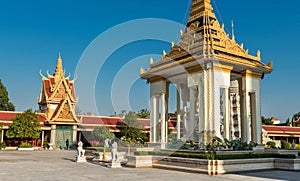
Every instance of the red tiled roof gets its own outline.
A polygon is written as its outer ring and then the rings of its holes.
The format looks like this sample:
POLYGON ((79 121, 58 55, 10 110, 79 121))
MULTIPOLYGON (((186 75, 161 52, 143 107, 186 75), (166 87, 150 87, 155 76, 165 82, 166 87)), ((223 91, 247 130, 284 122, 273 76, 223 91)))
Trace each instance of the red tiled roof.
MULTIPOLYGON (((79 126, 80 129, 93 129, 98 126, 103 125, 107 126, 110 130, 114 131, 118 131, 121 125, 124 121, 124 119, 122 118, 114 117, 94 116, 89 116, 83 115, 85 116, 78 116, 78 119, 82 121, 82 122, 79 126)), ((11 124, 10 121, 13 118, 18 114, 22 112, 6 112, 0 111, 0 121, 4 122, 4 126, 8 126, 11 124)), ((138 122, 142 124, 144 126, 144 130, 146 131, 150 131, 150 120, 148 119, 138 119, 138 122)), ((38 118, 41 124, 41 127, 48 128, 50 127, 48 126, 43 124, 46 120, 45 115, 42 113, 38 113, 38 118)), ((168 122, 168 124, 169 128, 174 129, 176 128, 176 124, 177 124, 176 120, 172 119, 168 122)), ((61 122, 70 123, 70 121, 66 120, 67 121, 61 120, 59 121, 61 122)))
MULTIPOLYGON (((23 112, 16 112, 4 111, 0 111, 0 122, 3 122, 3 126, 6 127, 8 127, 11 123, 11 119, 15 118, 18 115, 16 114, 20 114, 23 112)), ((42 128, 48 128, 49 126, 44 125, 44 123, 46 119, 44 115, 45 114, 38 114, 38 118, 42 128)))
POLYGON ((282 126, 269 126, 263 125, 262 128, 266 131, 271 134, 300 134, 300 127, 296 127, 282 126))

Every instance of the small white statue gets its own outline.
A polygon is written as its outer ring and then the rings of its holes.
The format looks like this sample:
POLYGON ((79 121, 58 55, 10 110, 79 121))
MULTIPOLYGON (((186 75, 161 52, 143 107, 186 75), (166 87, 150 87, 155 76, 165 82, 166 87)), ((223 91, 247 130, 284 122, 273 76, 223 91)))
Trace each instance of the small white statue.
POLYGON ((84 157, 85 151, 83 148, 83 144, 80 140, 78 143, 77 151, 79 151, 77 153, 78 157, 84 157))
POLYGON ((106 148, 109 148, 110 147, 109 144, 110 141, 107 137, 104 142, 106 148))
POLYGON ((117 149, 118 145, 116 141, 114 141, 112 145, 111 156, 112 154, 112 161, 117 161, 118 160, 117 153, 117 149))

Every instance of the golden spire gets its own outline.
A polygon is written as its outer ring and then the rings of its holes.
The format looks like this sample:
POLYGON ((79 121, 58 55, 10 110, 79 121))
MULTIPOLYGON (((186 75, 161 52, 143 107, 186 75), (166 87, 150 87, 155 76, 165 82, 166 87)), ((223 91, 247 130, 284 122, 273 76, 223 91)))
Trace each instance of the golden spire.
POLYGON ((235 41, 235 37, 234 26, 234 21, 232 19, 232 40, 235 41))
POLYGON ((59 52, 58 56, 56 68, 54 75, 55 76, 64 76, 63 68, 62 63, 62 59, 60 54, 59 52))
POLYGON ((193 20, 193 16, 197 16, 204 13, 204 12, 209 15, 215 17, 215 16, 212 12, 213 8, 211 4, 211 0, 193 0, 192 3, 192 7, 190 12, 190 16, 193 20))

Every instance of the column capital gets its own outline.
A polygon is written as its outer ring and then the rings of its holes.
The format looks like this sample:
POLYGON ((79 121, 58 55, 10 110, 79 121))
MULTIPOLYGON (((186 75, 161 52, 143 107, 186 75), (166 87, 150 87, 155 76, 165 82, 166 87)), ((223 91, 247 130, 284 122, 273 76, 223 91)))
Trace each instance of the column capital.
POLYGON ((254 72, 250 70, 246 70, 242 72, 241 71, 241 75, 244 77, 250 77, 257 78, 261 78, 263 74, 258 72, 254 72))
POLYGON ((233 67, 231 66, 225 65, 218 63, 213 63, 213 68, 214 70, 218 70, 223 72, 230 73, 232 71, 233 67))

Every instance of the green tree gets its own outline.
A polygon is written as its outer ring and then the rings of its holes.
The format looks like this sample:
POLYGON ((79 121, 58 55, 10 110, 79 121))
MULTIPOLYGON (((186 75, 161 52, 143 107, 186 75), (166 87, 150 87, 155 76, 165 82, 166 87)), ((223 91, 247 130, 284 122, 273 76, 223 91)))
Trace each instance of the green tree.
POLYGON ((145 144, 148 140, 147 134, 143 132, 144 128, 144 126, 140 123, 137 120, 137 115, 133 112, 129 112, 125 117, 124 123, 122 124, 120 132, 122 137, 122 141, 126 141, 132 144, 145 144))
POLYGON ((109 139, 111 140, 115 138, 115 137, 114 133, 110 132, 110 130, 105 126, 101 126, 94 128, 94 129, 91 134, 92 134, 93 139, 100 141, 104 141, 105 139, 109 139))
POLYGON ((9 138, 17 138, 22 140, 23 141, 31 139, 36 139, 40 138, 41 129, 37 114, 30 109, 28 109, 23 113, 19 114, 14 118, 12 119, 12 123, 9 127, 8 131, 6 132, 6 136, 9 138))
POLYGON ((6 88, 3 84, 0 78, 0 111, 15 111, 15 105, 14 107, 13 103, 9 102, 9 100, 8 93, 6 88))
POLYGON ((142 109, 139 111, 138 112, 136 115, 140 118, 144 118, 149 119, 150 117, 150 112, 146 109, 142 109))
POLYGON ((265 125, 273 125, 273 121, 272 123, 271 118, 266 118, 262 116, 262 124, 265 125))
POLYGON ((296 120, 297 121, 300 117, 300 112, 296 113, 292 116, 292 121, 291 122, 292 126, 297 126, 296 120))
POLYGON ((292 125, 291 124, 290 119, 289 117, 286 121, 285 125, 288 126, 292 125))

